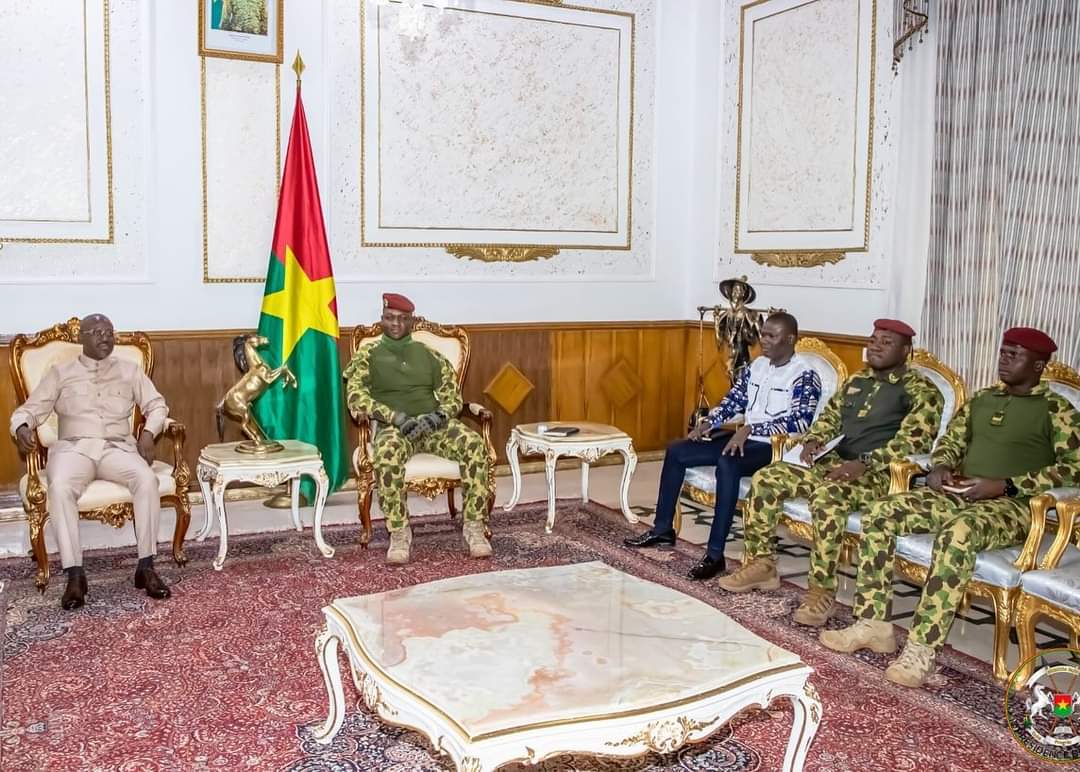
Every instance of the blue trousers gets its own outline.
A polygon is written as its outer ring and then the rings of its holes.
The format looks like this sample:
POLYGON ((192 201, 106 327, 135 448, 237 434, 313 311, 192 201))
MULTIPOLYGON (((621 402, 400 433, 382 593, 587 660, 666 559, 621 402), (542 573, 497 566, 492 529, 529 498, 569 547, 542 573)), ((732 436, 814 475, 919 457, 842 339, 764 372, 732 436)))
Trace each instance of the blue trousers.
POLYGON ((748 440, 744 446, 744 455, 721 455, 731 434, 718 434, 710 441, 699 442, 684 439, 671 442, 667 449, 661 474, 653 532, 660 535, 673 534, 674 513, 687 467, 715 466, 716 478, 716 499, 714 515, 707 547, 707 554, 714 559, 722 557, 737 504, 740 477, 749 476, 771 462, 771 443, 748 440))

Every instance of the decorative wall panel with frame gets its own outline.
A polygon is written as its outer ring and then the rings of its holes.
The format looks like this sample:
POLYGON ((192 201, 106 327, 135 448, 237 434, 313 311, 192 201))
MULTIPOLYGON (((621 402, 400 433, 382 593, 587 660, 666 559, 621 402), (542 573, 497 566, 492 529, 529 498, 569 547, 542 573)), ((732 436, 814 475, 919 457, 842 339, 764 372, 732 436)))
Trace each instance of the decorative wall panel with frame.
POLYGON ((876 0, 760 0, 741 6, 740 25, 735 187, 734 252, 753 255, 755 262, 782 267, 805 267, 837 262, 848 252, 868 252, 870 241, 876 51, 876 0))
POLYGON ((114 228, 109 53, 110 1, 92 2, 67 2, 62 12, 52 3, 5 3, 0 10, 0 69, 4 82, 3 108, 0 117, 0 242, 45 243, 112 243, 114 228))
POLYGON ((450 7, 438 17, 429 34, 417 41, 397 33, 395 21, 401 5, 378 6, 361 1, 361 247, 445 247, 458 256, 485 259, 517 259, 550 256, 560 249, 630 250, 634 140, 635 15, 626 11, 514 0, 476 0, 465 7, 450 7))

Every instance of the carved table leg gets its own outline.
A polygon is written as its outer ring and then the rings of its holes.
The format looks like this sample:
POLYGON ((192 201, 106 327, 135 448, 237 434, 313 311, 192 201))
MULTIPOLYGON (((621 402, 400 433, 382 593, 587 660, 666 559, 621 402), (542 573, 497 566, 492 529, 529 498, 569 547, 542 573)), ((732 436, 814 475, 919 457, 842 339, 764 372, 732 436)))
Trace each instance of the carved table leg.
POLYGON ((588 489, 589 483, 589 464, 584 458, 581 462, 581 495, 582 503, 588 503, 589 501, 588 489))
POLYGON ((294 527, 297 532, 301 532, 303 528, 300 516, 300 484, 302 477, 299 473, 297 476, 291 479, 289 484, 291 499, 291 516, 294 527))
POLYGON ((548 450, 545 454, 545 474, 547 482, 548 492, 548 512, 545 531, 548 535, 552 532, 555 520, 556 508, 556 466, 558 457, 558 453, 553 450, 548 450))
POLYGON ((314 731, 314 739, 321 744, 330 744, 340 729, 344 720, 346 707, 338 659, 339 638, 325 629, 316 637, 316 655, 323 675, 328 697, 328 715, 326 721, 314 731))
POLYGON ((518 455, 518 438, 516 432, 512 431, 506 447, 506 457, 511 469, 513 484, 513 491, 510 499, 504 507, 504 511, 509 511, 513 509, 519 501, 522 485, 522 480, 520 466, 520 461, 518 455))
POLYGON ((214 506, 211 490, 211 484, 215 477, 214 469, 199 465, 197 469, 197 476, 204 501, 205 515, 204 523, 195 537, 198 542, 204 541, 209 534, 215 517, 214 506))
POLYGON ((803 769, 807 753, 819 727, 821 716, 821 704, 815 688, 808 680, 804 686, 803 694, 791 696, 794 715, 793 725, 782 768, 786 772, 797 772, 803 769))
POLYGON ((219 476, 213 483, 213 495, 214 505, 218 517, 219 537, 219 546, 217 555, 213 562, 214 569, 220 572, 225 561, 228 545, 228 533, 227 516, 224 499, 225 495, 226 481, 223 476, 219 476))
POLYGON ((325 505, 329 490, 329 479, 324 468, 320 465, 316 478, 317 488, 313 527, 316 546, 324 557, 329 558, 334 556, 335 550, 324 541, 322 530, 322 523, 325 505))
POLYGON ((635 524, 639 522, 637 516, 630 510, 629 503, 629 489, 633 473, 636 467, 637 458, 632 446, 628 443, 625 448, 620 448, 618 452, 623 456, 624 462, 620 490, 620 500, 621 510, 628 523, 635 524))

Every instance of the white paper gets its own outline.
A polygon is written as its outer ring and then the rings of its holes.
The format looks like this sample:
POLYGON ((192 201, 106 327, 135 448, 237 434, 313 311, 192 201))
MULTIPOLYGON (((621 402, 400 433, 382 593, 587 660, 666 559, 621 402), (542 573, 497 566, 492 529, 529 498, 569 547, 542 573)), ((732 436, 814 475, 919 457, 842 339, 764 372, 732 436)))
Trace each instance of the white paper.
MULTIPOLYGON (((810 466, 801 460, 801 456, 804 446, 802 442, 784 453, 782 460, 787 463, 806 468, 810 466)), ((814 454, 813 461, 816 461, 837 447, 844 438, 842 434, 820 447, 818 452, 814 454)))

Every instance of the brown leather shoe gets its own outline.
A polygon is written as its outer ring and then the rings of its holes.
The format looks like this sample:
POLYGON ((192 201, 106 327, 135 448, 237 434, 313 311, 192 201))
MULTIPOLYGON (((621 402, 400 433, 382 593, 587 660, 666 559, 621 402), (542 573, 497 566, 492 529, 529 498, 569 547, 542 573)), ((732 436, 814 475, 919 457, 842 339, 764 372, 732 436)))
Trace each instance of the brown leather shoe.
POLYGON ((83 606, 85 602, 85 596, 88 590, 87 580, 84 573, 74 574, 69 573, 66 588, 62 596, 61 603, 62 608, 66 610, 74 610, 83 606))
POLYGON ((160 579, 153 568, 147 568, 136 571, 134 579, 134 586, 138 589, 145 589, 146 594, 150 597, 156 599, 165 599, 171 597, 171 592, 167 585, 160 579))

